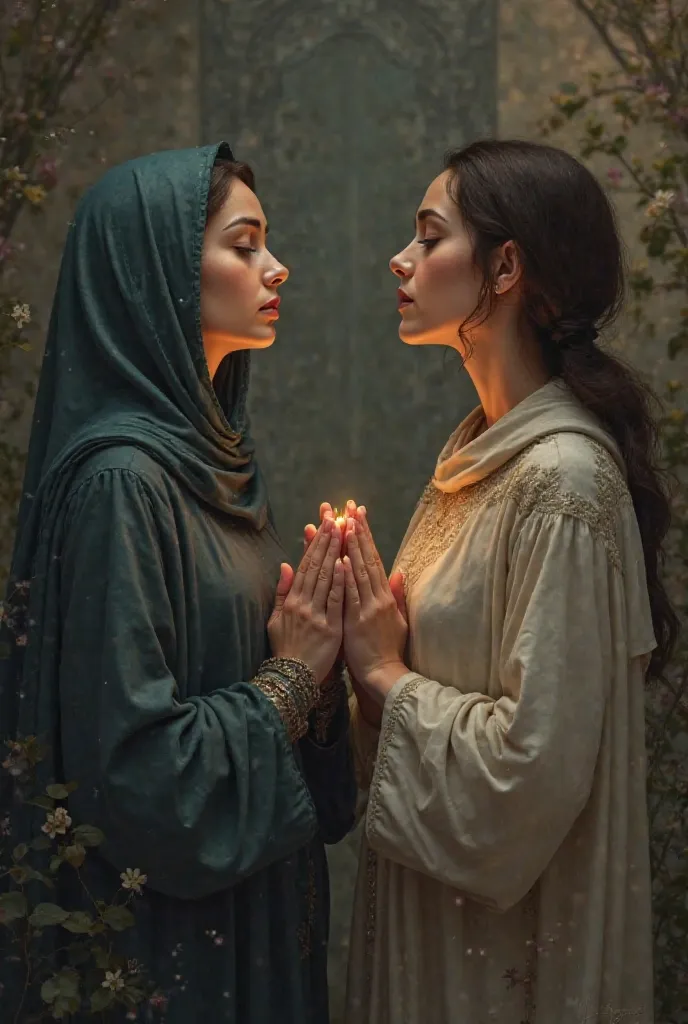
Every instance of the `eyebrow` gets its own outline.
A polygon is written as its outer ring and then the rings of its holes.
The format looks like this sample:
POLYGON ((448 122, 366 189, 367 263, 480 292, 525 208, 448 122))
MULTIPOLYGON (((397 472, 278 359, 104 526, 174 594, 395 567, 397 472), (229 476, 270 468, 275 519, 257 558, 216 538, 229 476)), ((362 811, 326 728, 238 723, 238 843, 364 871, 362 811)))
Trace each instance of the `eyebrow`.
MULTIPOLYGON (((263 226, 259 219, 245 216, 240 216, 233 220, 223 228, 223 231, 239 225, 248 225, 259 229, 263 226)), ((267 235, 269 231, 269 227, 266 223, 265 228, 265 234, 267 235)))
POLYGON ((447 223, 448 223, 447 219, 437 211, 431 208, 425 208, 418 211, 416 218, 418 222, 422 222, 431 217, 435 217, 447 223))

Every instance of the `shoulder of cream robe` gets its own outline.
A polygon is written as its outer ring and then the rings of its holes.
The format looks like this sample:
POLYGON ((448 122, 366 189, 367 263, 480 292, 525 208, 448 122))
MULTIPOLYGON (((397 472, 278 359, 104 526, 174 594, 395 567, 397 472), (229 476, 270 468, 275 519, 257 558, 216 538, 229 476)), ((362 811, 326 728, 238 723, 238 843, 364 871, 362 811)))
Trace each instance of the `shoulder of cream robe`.
POLYGON ((623 475, 612 453, 598 442, 582 434, 565 432, 553 434, 528 448, 518 460, 506 483, 506 496, 513 500, 522 514, 527 515, 533 512, 572 515, 587 522, 596 533, 607 534, 610 528, 631 505, 630 495, 623 475))

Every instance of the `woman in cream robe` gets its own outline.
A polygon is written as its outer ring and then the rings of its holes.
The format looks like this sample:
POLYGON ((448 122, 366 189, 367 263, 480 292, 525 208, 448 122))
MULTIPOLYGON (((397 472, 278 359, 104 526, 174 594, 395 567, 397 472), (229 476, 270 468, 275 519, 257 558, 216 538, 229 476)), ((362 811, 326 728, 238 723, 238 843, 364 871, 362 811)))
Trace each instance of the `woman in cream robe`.
POLYGON ((410 523, 394 566, 405 576, 408 628, 405 669, 386 695, 379 729, 363 718, 356 696, 351 698, 352 738, 365 827, 356 886, 347 997, 346 1024, 651 1024, 653 1019, 650 881, 645 781, 644 678, 655 643, 640 534, 626 480, 626 467, 616 443, 559 378, 552 378, 488 427, 480 406, 451 435, 410 523))
POLYGON ((552 381, 486 430, 478 408, 451 437, 408 529, 395 566, 406 574, 409 624, 408 672, 387 696, 380 731, 364 722, 352 698, 353 734, 359 782, 367 797, 366 827, 356 891, 347 1020, 380 1024, 444 1024, 450 1022, 645 1024, 651 1020, 650 896, 645 781, 643 676, 654 643, 637 528, 617 448, 561 386, 552 381))

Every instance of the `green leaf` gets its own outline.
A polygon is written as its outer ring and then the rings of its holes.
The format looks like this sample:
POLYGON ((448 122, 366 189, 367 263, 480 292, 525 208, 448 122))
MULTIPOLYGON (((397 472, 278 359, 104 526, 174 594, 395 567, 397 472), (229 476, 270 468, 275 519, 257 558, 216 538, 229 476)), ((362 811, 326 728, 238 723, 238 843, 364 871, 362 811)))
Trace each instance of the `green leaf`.
POLYGON ((59 994, 52 1006, 52 1015, 54 1019, 62 1019, 78 1011, 80 1007, 80 1001, 78 997, 69 997, 59 994))
POLYGON ((41 987, 41 997, 45 1003, 52 1004, 59 994, 58 980, 58 976, 54 974, 54 976, 45 981, 41 987))
POLYGON ((579 91, 579 87, 576 83, 568 81, 560 84, 559 89, 560 92, 567 95, 576 95, 579 91))
POLYGON ((44 834, 41 834, 33 839, 30 844, 31 848, 35 851, 43 851, 48 849, 52 846, 52 842, 48 836, 44 834))
POLYGON ((110 954, 104 947, 98 945, 92 948, 92 954, 97 967, 103 970, 109 969, 111 961, 110 954))
POLYGON ((103 1011, 111 1006, 115 999, 115 994, 112 990, 101 986, 91 995, 91 1008, 93 1012, 103 1011))
POLYGON ((29 873, 29 880, 34 880, 39 881, 47 887, 54 890, 54 884, 52 880, 44 874, 33 869, 28 869, 29 873))
POLYGON ((10 868, 8 873, 16 884, 21 885, 30 879, 30 870, 22 866, 15 866, 10 868))
POLYGON ((48 811, 54 810, 55 805, 55 801, 46 796, 40 796, 40 795, 27 802, 30 805, 39 807, 48 811))
POLYGON ((29 918, 29 923, 36 927, 43 928, 56 925, 61 924, 70 916, 69 912, 56 904, 52 903, 39 903, 29 918))
POLYGON ((109 927, 116 931, 122 931, 134 925, 135 921, 134 915, 123 905, 113 906, 106 909, 103 913, 103 919, 109 927))
POLYGON ((68 999, 78 998, 79 992, 79 976, 77 972, 71 968, 63 967, 58 977, 58 986, 60 995, 68 999))
POLYGON ((104 835, 102 831, 95 826, 87 825, 79 825, 73 830, 73 834, 75 842, 79 843, 85 847, 95 847, 101 844, 104 839, 104 835))
POLYGON ((62 922, 62 927, 73 933, 86 933, 90 932, 93 922, 92 918, 88 913, 81 911, 76 911, 69 914, 68 918, 62 922))
POLYGON ((12 855, 15 862, 19 862, 25 857, 28 852, 29 847, 24 843, 20 843, 22 844, 17 845, 13 851, 12 855))
POLYGON ((77 844, 66 847, 63 854, 63 857, 65 861, 75 868, 80 868, 85 859, 86 851, 83 845, 77 843, 77 844))
POLYGON ((62 856, 57 855, 52 858, 50 862, 49 869, 51 873, 55 873, 59 869, 63 862, 62 856))
POLYGON ((145 995, 144 991, 132 984, 132 985, 127 984, 125 988, 121 991, 120 996, 121 1000, 129 1009, 133 1009, 144 999, 145 995))
POLYGON ((79 942, 74 942, 68 948, 69 963, 73 966, 80 966, 87 962, 90 958, 91 952, 86 944, 79 942))
POLYGON ((49 797, 55 800, 63 800, 67 798, 69 794, 67 787, 61 784, 51 784, 46 787, 46 792, 49 797))
POLYGON ((0 896, 0 923, 7 924, 12 921, 20 919, 26 916, 27 910, 27 902, 22 893, 14 891, 0 896))

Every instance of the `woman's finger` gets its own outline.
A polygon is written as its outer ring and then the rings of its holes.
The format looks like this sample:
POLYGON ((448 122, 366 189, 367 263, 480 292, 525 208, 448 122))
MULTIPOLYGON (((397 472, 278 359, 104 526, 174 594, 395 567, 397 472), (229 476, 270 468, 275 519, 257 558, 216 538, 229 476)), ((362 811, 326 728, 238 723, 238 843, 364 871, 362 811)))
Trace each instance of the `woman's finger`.
POLYGON ((281 563, 280 570, 280 577, 277 586, 275 601, 273 610, 273 614, 281 612, 283 606, 287 596, 290 591, 294 577, 294 572, 291 566, 287 563, 281 563))
POLYGON ((344 616, 345 628, 347 621, 350 625, 354 623, 359 619, 361 608, 361 602, 352 564, 349 556, 347 554, 342 561, 344 572, 345 596, 344 616))
POLYGON ((384 567, 377 551, 365 514, 365 509, 362 505, 357 511, 356 521, 358 525, 357 535, 361 552, 369 575, 373 592, 377 596, 382 596, 387 590, 387 579, 384 567))
POLYGON ((345 570, 341 559, 338 557, 335 563, 332 584, 327 600, 327 616, 328 624, 332 629, 336 629, 341 626, 344 602, 345 582, 345 570))
POLYGON ((386 574, 383 563, 373 537, 369 522, 367 518, 367 510, 365 506, 359 506, 356 511, 356 517, 363 527, 364 532, 367 537, 372 548, 380 571, 386 578, 386 574))
POLYGON ((296 572, 292 585, 292 592, 296 597, 302 592, 308 570, 318 545, 322 537, 324 528, 323 523, 316 533, 305 552, 296 572))
POLYGON ((313 606, 319 611, 326 611, 328 598, 332 585, 335 565, 340 556, 341 540, 339 528, 334 524, 331 532, 329 545, 318 576, 313 595, 313 606))
POLYGON ((362 607, 374 601, 374 594, 368 570, 362 554, 359 541, 361 528, 354 519, 349 519, 347 534, 347 553, 351 563, 362 607))
POLYGON ((333 512, 333 509, 330 503, 326 502, 322 502, 320 506, 319 513, 321 523, 327 515, 332 516, 333 512))
POLYGON ((408 615, 406 603, 405 588, 405 580, 402 571, 396 571, 389 577, 389 586, 397 604, 398 611, 402 616, 404 621, 408 623, 408 615))
POLYGON ((325 519, 319 530, 311 550, 309 548, 309 561, 304 573, 303 582, 299 595, 307 600, 312 601, 321 570, 329 549, 333 529, 335 525, 333 520, 325 519))
POLYGON ((308 524, 304 529, 304 553, 307 551, 317 532, 317 527, 313 524, 308 524))

